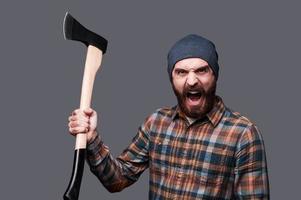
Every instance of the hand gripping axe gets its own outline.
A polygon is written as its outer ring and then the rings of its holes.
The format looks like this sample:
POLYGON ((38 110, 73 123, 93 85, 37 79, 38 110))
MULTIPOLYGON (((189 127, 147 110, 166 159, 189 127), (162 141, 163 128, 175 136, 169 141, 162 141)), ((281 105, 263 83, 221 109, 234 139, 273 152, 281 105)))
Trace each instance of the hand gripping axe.
MULTIPOLYGON (((79 41, 83 43, 87 46, 87 52, 84 72, 81 91, 80 108, 83 110, 90 107, 91 103, 92 94, 95 77, 97 72, 100 67, 102 59, 102 55, 106 52, 107 44, 107 40, 93 32, 87 29, 82 25, 67 12, 64 19, 63 31, 65 39, 79 41)), ((80 188, 84 167, 86 152, 86 144, 87 140, 86 135, 87 134, 81 133, 76 135, 75 151, 74 156, 73 168, 71 178, 67 189, 63 197, 66 200, 77 200, 79 195, 80 188)))

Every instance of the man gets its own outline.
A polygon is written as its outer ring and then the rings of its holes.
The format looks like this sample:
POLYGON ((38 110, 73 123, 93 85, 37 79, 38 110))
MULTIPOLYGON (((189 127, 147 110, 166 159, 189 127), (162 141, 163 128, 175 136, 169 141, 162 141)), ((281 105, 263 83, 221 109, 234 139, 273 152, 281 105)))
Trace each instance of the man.
POLYGON ((72 135, 85 131, 88 135, 87 159, 91 170, 110 192, 117 192, 134 183, 146 168, 150 168, 150 183, 149 199, 217 199, 221 200, 228 199, 269 199, 269 189, 266 160, 263 140, 256 126, 245 117, 236 112, 232 111, 225 106, 221 98, 215 95, 216 85, 219 73, 218 56, 214 43, 198 35, 189 35, 176 42, 168 54, 168 73, 173 89, 178 101, 178 105, 171 108, 162 108, 151 114, 139 128, 137 135, 133 138, 132 142, 118 158, 114 159, 96 131, 97 115, 95 111, 91 109, 83 111, 75 110, 69 118, 69 130, 72 135))

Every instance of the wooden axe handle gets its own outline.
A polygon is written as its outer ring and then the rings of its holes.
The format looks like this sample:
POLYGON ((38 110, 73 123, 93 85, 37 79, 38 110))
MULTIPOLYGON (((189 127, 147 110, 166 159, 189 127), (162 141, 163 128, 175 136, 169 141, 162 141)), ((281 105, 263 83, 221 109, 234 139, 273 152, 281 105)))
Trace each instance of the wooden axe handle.
MULTIPOLYGON (((84 73, 83 77, 81 93, 80 105, 80 109, 83 110, 89 108, 90 108, 91 104, 92 95, 94 82, 96 75, 97 72, 100 67, 102 59, 102 55, 103 55, 101 50, 91 45, 89 45, 87 51, 84 73)), ((87 139, 86 134, 77 134, 76 139, 75 149, 85 149, 86 147, 87 139)))

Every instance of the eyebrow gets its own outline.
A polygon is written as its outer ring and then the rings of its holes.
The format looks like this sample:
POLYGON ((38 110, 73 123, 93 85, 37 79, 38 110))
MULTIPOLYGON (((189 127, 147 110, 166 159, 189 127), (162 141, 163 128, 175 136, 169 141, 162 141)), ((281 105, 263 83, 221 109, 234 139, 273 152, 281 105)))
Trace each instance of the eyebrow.
MULTIPOLYGON (((197 70, 205 68, 210 68, 209 65, 205 65, 197 67, 196 68, 195 70, 197 70)), ((183 67, 178 67, 173 70, 183 70, 187 71, 187 70, 185 66, 183 67)))
POLYGON ((209 68, 209 65, 205 65, 203 66, 197 67, 197 69, 208 68, 209 68))

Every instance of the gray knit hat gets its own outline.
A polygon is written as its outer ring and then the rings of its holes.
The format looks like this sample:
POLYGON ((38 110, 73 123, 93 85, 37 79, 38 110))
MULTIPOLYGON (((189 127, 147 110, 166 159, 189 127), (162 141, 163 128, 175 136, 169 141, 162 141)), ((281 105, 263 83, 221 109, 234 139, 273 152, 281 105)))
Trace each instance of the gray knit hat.
POLYGON ((181 39, 174 44, 170 50, 168 54, 168 73, 171 81, 172 79, 172 71, 174 67, 174 66, 177 62, 186 58, 200 58, 206 61, 209 65, 213 71, 216 78, 217 80, 219 71, 218 59, 218 55, 216 51, 214 43, 207 39, 201 36, 193 34, 190 34, 181 39))

